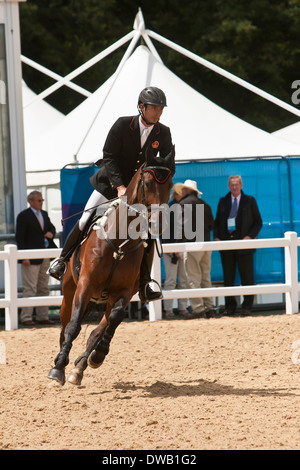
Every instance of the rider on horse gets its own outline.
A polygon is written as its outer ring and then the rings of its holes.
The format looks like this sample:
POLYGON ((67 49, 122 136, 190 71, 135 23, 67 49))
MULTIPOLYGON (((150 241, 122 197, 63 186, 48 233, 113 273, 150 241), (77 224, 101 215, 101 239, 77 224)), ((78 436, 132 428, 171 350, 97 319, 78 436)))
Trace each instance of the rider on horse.
MULTIPOLYGON (((119 118, 109 131, 103 150, 103 159, 98 160, 95 164, 101 168, 90 179, 91 184, 95 188, 87 203, 82 216, 70 232, 66 240, 60 256, 51 263, 48 273, 53 277, 60 280, 65 272, 68 261, 81 240, 84 229, 95 207, 111 199, 124 195, 127 186, 137 170, 145 161, 145 150, 151 144, 154 156, 159 152, 160 157, 165 158, 171 151, 173 147, 170 128, 158 122, 165 106, 167 106, 166 97, 163 91, 155 87, 146 87, 140 94, 138 100, 138 107, 139 115, 119 118)), ((140 278, 139 295, 142 302, 157 300, 162 298, 162 290, 154 291, 149 284, 151 280, 150 276, 154 250, 154 240, 149 237, 148 246, 145 250, 140 269, 140 278)), ((175 163, 171 170, 174 175, 175 169, 175 163)))

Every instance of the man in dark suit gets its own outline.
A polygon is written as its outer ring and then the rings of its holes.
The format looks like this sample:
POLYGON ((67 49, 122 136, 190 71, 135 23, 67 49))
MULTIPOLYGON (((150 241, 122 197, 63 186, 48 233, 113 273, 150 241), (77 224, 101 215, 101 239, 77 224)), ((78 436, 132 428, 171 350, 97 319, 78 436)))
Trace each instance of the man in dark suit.
MULTIPOLYGON (((27 198, 30 207, 23 211, 17 216, 16 227, 16 240, 18 249, 22 250, 25 249, 57 248, 53 240, 55 233, 55 227, 51 222, 47 212, 42 209, 43 201, 42 194, 37 191, 32 191, 27 198)), ((48 284, 49 278, 46 273, 50 263, 49 259, 22 259, 21 269, 23 288, 23 297, 42 296, 49 296, 49 288, 48 284)), ((36 319, 39 324, 48 324, 55 323, 48 319, 48 306, 36 307, 36 319)), ((21 312, 21 321, 23 325, 35 325, 32 319, 33 307, 24 307, 21 312)))
MULTIPOLYGON (((214 236, 215 240, 228 240, 251 239, 256 238, 262 226, 262 219, 255 198, 245 194, 242 190, 243 185, 242 178, 238 175, 229 176, 228 186, 230 191, 226 196, 221 198, 218 205, 214 229, 214 236)), ((236 269, 238 267, 242 285, 253 285, 254 283, 253 249, 245 249, 241 250, 225 250, 220 252, 224 276, 224 286, 233 286, 235 281, 236 269)), ((225 315, 234 315, 236 308, 236 300, 234 296, 229 296, 225 298, 225 315)), ((242 307, 242 315, 246 315, 250 314, 252 308, 254 297, 253 295, 246 295, 243 300, 242 307)))
MULTIPOLYGON (((100 168, 90 180, 94 190, 86 205, 82 216, 72 230, 67 238, 60 257, 50 264, 49 274, 60 280, 66 269, 67 263, 79 242, 83 231, 89 218, 96 207, 110 199, 123 196, 130 181, 138 169, 145 161, 145 153, 148 146, 152 147, 154 157, 159 153, 160 157, 165 158, 173 151, 170 129, 159 122, 161 115, 166 104, 166 97, 163 91, 155 87, 146 87, 140 94, 138 100, 139 115, 135 116, 121 117, 117 120, 110 130, 104 145, 103 158, 96 163, 100 168)), ((151 280, 150 274, 153 257, 154 240, 149 239, 148 247, 145 251, 140 270, 140 287, 139 292, 142 302, 160 299, 162 295, 161 291, 153 291, 149 284, 151 280)), ((170 168, 173 175, 175 171, 174 161, 170 168)))

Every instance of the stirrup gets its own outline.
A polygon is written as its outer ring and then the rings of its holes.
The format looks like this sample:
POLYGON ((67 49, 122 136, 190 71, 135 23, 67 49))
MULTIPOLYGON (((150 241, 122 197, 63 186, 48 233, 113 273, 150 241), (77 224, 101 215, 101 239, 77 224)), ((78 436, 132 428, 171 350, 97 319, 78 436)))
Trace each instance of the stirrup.
POLYGON ((163 298, 163 297, 160 285, 159 284, 156 280, 152 279, 150 279, 150 280, 146 282, 142 289, 140 289, 139 294, 141 302, 147 302, 159 300, 163 298), (150 288, 154 294, 157 294, 157 298, 152 299, 148 299, 147 294, 147 287, 151 284, 149 283, 154 283, 158 286, 159 290, 157 291, 153 291, 150 286, 150 288))
POLYGON ((55 258, 51 263, 46 273, 46 274, 50 275, 54 275, 53 274, 51 271, 51 270, 55 265, 58 261, 64 264, 64 270, 62 274, 60 274, 60 277, 62 277, 65 273, 67 269, 67 262, 65 262, 62 258, 58 257, 59 258, 55 258))

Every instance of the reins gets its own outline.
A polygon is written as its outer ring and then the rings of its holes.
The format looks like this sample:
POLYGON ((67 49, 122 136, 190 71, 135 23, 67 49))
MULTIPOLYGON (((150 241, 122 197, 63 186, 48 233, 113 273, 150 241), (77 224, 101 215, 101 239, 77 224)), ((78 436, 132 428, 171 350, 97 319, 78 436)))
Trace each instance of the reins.
MULTIPOLYGON (((148 235, 141 238, 139 242, 135 245, 126 250, 124 250, 125 245, 133 239, 129 237, 117 247, 114 245, 105 229, 107 222, 107 217, 104 223, 101 223, 94 228, 96 231, 99 227, 104 238, 113 251, 114 262, 104 288, 101 295, 101 300, 107 299, 109 286, 114 272, 120 260, 124 259, 124 256, 138 250, 142 245, 146 248, 148 235)), ((144 163, 141 169, 141 173, 137 190, 141 184, 142 204, 147 208, 144 181, 144 173, 150 171, 156 182, 163 185, 167 180, 171 173, 170 169, 166 167, 154 167, 152 166, 146 167, 144 163), (167 176, 162 180, 158 179, 155 170, 160 170, 167 171, 167 176)), ((150 216, 148 209, 140 211, 120 198, 119 202, 126 205, 131 210, 135 211, 139 215, 145 218, 150 216)), ((160 250, 158 247, 157 237, 156 240, 156 249, 159 257, 162 258, 162 250, 160 244, 160 250)))
POLYGON ((99 226, 105 239, 114 252, 113 255, 114 259, 118 261, 122 259, 125 255, 130 253, 138 249, 142 244, 147 246, 147 241, 146 243, 145 239, 141 239, 137 244, 125 251, 122 250, 126 243, 130 242, 132 240, 130 237, 121 244, 118 248, 113 244, 108 235, 106 231, 104 226, 101 225, 99 226))
MULTIPOLYGON (((170 169, 166 167, 148 166, 146 167, 141 169, 141 178, 139 181, 138 186, 141 182, 142 184, 142 196, 143 202, 145 199, 144 185, 143 178, 143 174, 146 172, 151 172, 156 182, 160 184, 164 184, 167 180, 169 177, 171 173, 170 169), (163 180, 159 180, 156 175, 155 170, 158 170, 157 169, 165 171, 167 171, 167 175, 163 180)), ((103 205, 106 205, 111 203, 120 198, 117 197, 112 199, 111 199, 84 210, 75 213, 63 219, 61 219, 61 223, 63 227, 66 221, 71 219, 88 211, 94 210, 103 205)), ((135 209, 133 208, 133 210, 137 210, 135 209)))
POLYGON ((114 262, 110 272, 109 276, 106 281, 106 283, 101 295, 101 299, 106 299, 108 295, 108 291, 111 280, 114 272, 119 262, 124 256, 137 250, 141 245, 146 243, 142 238, 139 243, 130 248, 126 251, 122 251, 123 246, 131 240, 130 238, 126 240, 117 248, 112 242, 108 236, 104 226, 100 224, 100 228, 105 239, 114 252, 113 254, 114 262))
POLYGON ((112 203, 116 200, 120 198, 117 197, 110 200, 108 200, 95 206, 88 208, 73 214, 63 219, 61 219, 61 223, 63 227, 64 225, 64 223, 68 220, 72 218, 82 214, 88 211, 94 210, 103 205, 111 204, 112 203))

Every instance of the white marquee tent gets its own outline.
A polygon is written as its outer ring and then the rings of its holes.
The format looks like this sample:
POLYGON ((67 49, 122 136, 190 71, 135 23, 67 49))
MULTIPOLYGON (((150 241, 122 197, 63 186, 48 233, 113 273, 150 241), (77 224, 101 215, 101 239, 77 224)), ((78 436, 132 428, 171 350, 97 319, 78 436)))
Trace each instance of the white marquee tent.
POLYGON ((300 155, 300 143, 297 145, 278 138, 245 122, 221 108, 190 87, 157 60, 146 46, 139 46, 126 62, 117 79, 113 76, 74 110, 34 141, 30 147, 29 162, 34 162, 36 170, 47 169, 47 164, 51 164, 51 168, 60 168, 76 159, 81 163, 92 162, 101 158, 103 145, 109 129, 119 116, 136 114, 138 93, 146 86, 153 85, 161 88, 166 92, 168 105, 164 111, 161 121, 170 127, 176 148, 176 158, 180 161, 188 161, 198 159, 233 158, 284 155, 300 155), (43 159, 39 158, 43 148, 43 159))
MULTIPOLYGON (((34 172, 40 168, 44 170, 49 170, 53 168, 52 164, 50 164, 44 161, 44 150, 42 145, 39 150, 39 156, 36 152, 35 143, 39 137, 50 130, 57 124, 63 120, 65 114, 63 114, 43 100, 34 102, 31 106, 26 106, 37 96, 23 81, 22 86, 23 111, 24 131, 24 138, 26 162, 27 179, 31 172, 34 172), (39 164, 42 160, 42 165, 39 164)), ((50 182, 48 174, 48 183, 50 182)))
MULTIPOLYGON (((188 161, 198 159, 221 159, 249 157, 300 155, 300 142, 290 142, 275 134, 270 134, 247 123, 221 108, 193 89, 168 69, 162 62, 149 38, 149 33, 144 28, 143 18, 140 11, 136 19, 131 42, 116 72, 97 90, 89 96, 75 109, 63 118, 59 113, 54 117, 55 110, 43 101, 39 103, 48 107, 47 115, 53 117, 52 125, 47 125, 48 130, 44 132, 38 131, 33 135, 30 120, 39 114, 39 110, 30 113, 30 107, 36 107, 39 102, 36 98, 24 108, 25 122, 26 146, 26 171, 60 170, 64 165, 74 162, 89 163, 101 158, 103 145, 109 129, 119 116, 136 114, 138 93, 146 86, 153 85, 162 88, 167 96, 168 105, 162 117, 162 122, 170 126, 176 149, 176 161, 188 161), (140 45, 135 49, 137 41, 142 35, 150 48, 140 45)), ((64 79, 58 82, 57 88, 68 81, 64 79)))
POLYGON ((298 122, 272 133, 273 136, 283 139, 296 144, 300 146, 300 122, 298 122))
POLYGON ((31 146, 38 135, 45 132, 59 122, 64 118, 64 114, 63 114, 44 101, 39 101, 33 104, 33 106, 27 107, 27 105, 36 95, 23 80, 22 87, 22 94, 24 110, 24 131, 26 139, 26 144, 28 144, 27 153, 31 154, 31 146))
POLYGON ((74 162, 85 163, 93 162, 101 158, 104 141, 111 126, 119 116, 136 114, 138 94, 146 86, 152 85, 163 89, 167 96, 168 105, 165 109, 161 121, 170 127, 176 150, 176 160, 182 161, 274 156, 287 156, 300 155, 300 141, 289 141, 278 134, 270 134, 246 122, 221 108, 190 87, 163 64, 150 38, 151 37, 219 73, 265 98, 299 116, 300 111, 182 48, 154 33, 145 29, 142 13, 138 12, 133 31, 97 56, 65 77, 57 78, 57 82, 39 95, 27 99, 29 91, 24 85, 24 110, 27 183, 29 187, 55 184, 59 187, 60 169, 66 165, 74 162), (131 40, 123 58, 114 74, 92 94, 84 91, 86 98, 81 104, 65 117, 45 102, 44 98, 63 85, 75 86, 71 81, 79 74, 127 42, 131 40), (144 39, 146 46, 137 46, 140 38, 144 39))

